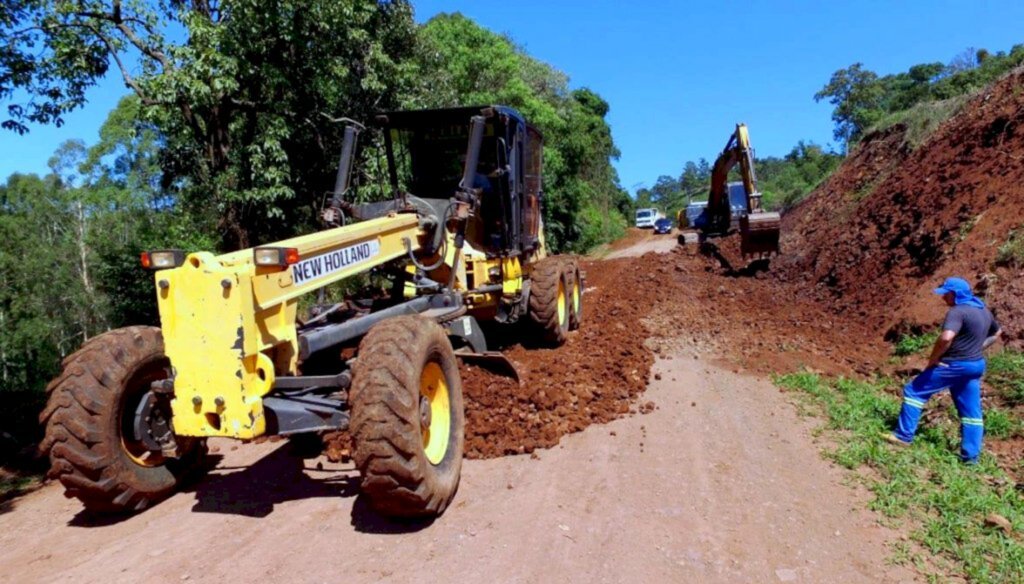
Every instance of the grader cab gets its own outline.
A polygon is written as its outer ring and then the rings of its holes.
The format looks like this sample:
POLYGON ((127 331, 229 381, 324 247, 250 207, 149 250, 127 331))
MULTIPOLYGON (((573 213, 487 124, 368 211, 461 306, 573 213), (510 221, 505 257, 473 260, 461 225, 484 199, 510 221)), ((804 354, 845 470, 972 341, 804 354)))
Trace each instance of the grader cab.
POLYGON ((94 511, 138 511, 171 494, 186 475, 201 469, 208 437, 253 438, 348 429, 363 493, 377 510, 392 517, 440 515, 454 496, 459 480, 463 448, 463 396, 457 359, 504 360, 489 350, 480 322, 491 321, 512 326, 546 344, 560 345, 582 317, 582 276, 574 259, 547 256, 542 229, 541 136, 516 110, 501 106, 382 113, 374 122, 385 150, 390 196, 381 202, 354 204, 347 195, 361 125, 347 126, 335 191, 323 215, 327 229, 268 245, 221 254, 164 249, 143 254, 143 265, 153 272, 161 325, 121 328, 93 338, 65 362, 62 374, 50 384, 48 403, 42 415, 53 476, 61 481, 67 493, 94 511), (392 280, 389 297, 325 299, 325 286, 372 271, 392 280), (316 292, 320 300, 300 318, 299 299, 316 292))

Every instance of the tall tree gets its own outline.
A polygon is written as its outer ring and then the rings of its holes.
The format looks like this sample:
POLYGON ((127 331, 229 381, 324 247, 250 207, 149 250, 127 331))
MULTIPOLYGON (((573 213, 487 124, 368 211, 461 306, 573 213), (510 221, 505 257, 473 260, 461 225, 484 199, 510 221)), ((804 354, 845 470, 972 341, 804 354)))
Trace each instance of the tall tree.
POLYGON ((661 175, 657 179, 654 185, 650 190, 651 194, 651 202, 663 211, 676 204, 680 193, 680 187, 679 182, 676 178, 666 175, 661 175))
POLYGON ((685 197, 690 198, 698 197, 699 198, 706 196, 709 189, 710 175, 710 164, 706 159, 702 158, 697 162, 689 161, 684 164, 684 168, 679 180, 680 189, 685 197))
POLYGON ((815 101, 828 100, 834 107, 832 118, 836 125, 833 136, 844 145, 857 138, 860 133, 880 118, 883 112, 882 107, 883 91, 878 82, 878 75, 871 71, 864 69, 862 63, 855 63, 849 67, 835 72, 828 83, 814 97, 815 101))
POLYGON ((166 141, 163 164, 166 187, 174 187, 187 203, 217 219, 225 249, 283 236, 311 223, 330 177, 339 131, 326 118, 341 115, 365 119, 374 109, 397 106, 414 89, 416 34, 411 7, 406 0, 286 0, 269 4, 243 1, 167 0, 151 3, 112 0, 17 0, 6 3, 0 15, 0 28, 9 41, 0 52, 0 98, 25 98, 9 107, 4 127, 23 133, 30 122, 61 123, 61 116, 84 102, 86 90, 113 65, 141 102, 144 116, 158 127, 166 141))
POLYGON ((652 207, 652 191, 647 188, 639 188, 636 193, 636 208, 639 209, 648 208, 652 207))

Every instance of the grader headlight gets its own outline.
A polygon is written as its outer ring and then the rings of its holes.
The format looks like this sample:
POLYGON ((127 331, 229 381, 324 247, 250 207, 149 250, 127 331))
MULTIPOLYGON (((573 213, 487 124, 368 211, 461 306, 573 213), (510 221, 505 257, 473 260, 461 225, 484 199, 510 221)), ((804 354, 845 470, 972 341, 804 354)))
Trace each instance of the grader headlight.
POLYGON ((152 270, 160 270, 174 268, 181 266, 184 262, 185 254, 183 250, 171 249, 169 250, 158 250, 142 252, 140 256, 141 263, 144 268, 152 270))
POLYGON ((283 267, 295 264, 299 262, 299 253, 297 248, 267 247, 254 248, 254 264, 261 266, 276 266, 283 267))

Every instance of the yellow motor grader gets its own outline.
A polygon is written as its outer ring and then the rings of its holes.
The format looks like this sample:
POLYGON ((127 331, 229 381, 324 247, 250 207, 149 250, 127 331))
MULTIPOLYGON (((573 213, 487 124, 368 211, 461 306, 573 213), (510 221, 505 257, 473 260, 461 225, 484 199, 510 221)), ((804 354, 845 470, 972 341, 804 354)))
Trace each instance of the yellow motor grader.
POLYGON ((391 194, 384 202, 353 204, 346 198, 361 125, 350 123, 345 128, 337 182, 323 215, 327 228, 318 232, 222 255, 169 249, 144 252, 141 263, 153 273, 161 327, 132 326, 96 336, 65 361, 62 374, 49 385, 49 401, 41 416, 52 475, 90 510, 109 512, 139 511, 172 493, 187 475, 202 469, 208 437, 253 438, 349 429, 363 493, 375 509, 389 516, 428 516, 442 514, 457 490, 463 453, 463 395, 457 359, 503 359, 489 350, 480 322, 519 323, 539 342, 558 346, 581 321, 583 288, 579 266, 570 258, 548 257, 542 229, 542 135, 511 107, 492 106, 384 113, 373 122, 382 134, 391 194), (324 287, 372 270, 393 280, 390 296, 324 303, 324 287), (306 318, 299 318, 299 299, 317 291, 321 299, 306 318))

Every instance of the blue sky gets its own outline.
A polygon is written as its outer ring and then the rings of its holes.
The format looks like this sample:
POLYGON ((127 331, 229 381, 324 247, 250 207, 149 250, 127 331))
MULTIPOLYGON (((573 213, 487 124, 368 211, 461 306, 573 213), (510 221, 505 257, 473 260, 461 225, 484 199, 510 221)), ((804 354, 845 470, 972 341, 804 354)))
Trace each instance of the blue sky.
MULTIPOLYGON (((801 1, 701 2, 576 0, 460 1, 414 0, 419 22, 439 12, 459 11, 490 29, 508 34, 532 55, 569 74, 572 87, 587 86, 601 94, 611 105, 609 120, 622 156, 616 164, 624 186, 632 192, 640 184, 651 185, 659 174, 679 174, 685 161, 714 157, 737 121, 749 124, 752 141, 760 156, 786 154, 799 139, 831 144, 833 135, 829 104, 813 102, 813 94, 823 86, 835 70, 859 61, 880 74, 899 72, 918 62, 948 61, 969 46, 1003 51, 1024 40, 1024 2, 1016 0, 801 1)), ((94 143, 101 122, 125 90, 119 78, 110 76, 90 92, 90 104, 68 116, 62 128, 34 126, 28 135, 0 134, 0 178, 16 171, 45 172, 47 159, 63 140, 78 138, 94 143)))

